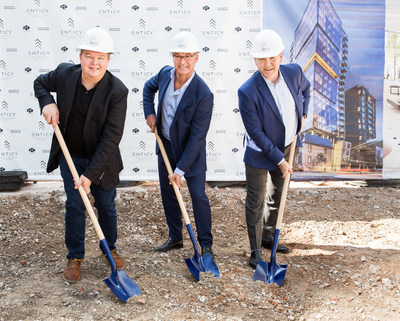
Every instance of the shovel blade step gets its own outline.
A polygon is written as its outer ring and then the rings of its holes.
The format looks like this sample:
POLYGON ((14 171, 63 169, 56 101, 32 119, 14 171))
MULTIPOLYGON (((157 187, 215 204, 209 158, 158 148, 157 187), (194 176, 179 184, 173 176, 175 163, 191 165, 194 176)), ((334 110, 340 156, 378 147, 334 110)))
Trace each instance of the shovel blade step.
POLYGON ((140 290, 136 283, 126 274, 124 270, 121 270, 111 274, 109 278, 104 279, 104 281, 107 285, 118 298, 124 302, 126 302, 130 297, 141 294, 140 290))
POLYGON ((207 253, 202 256, 203 264, 204 262, 204 267, 206 272, 210 272, 215 275, 215 277, 219 278, 220 275, 218 267, 215 262, 213 258, 210 253, 207 253))
POLYGON ((255 271, 254 276, 254 281, 261 281, 265 282, 269 284, 275 283, 279 286, 281 286, 284 280, 287 269, 287 265, 278 265, 274 262, 267 263, 263 261, 259 261, 259 262, 255 271))

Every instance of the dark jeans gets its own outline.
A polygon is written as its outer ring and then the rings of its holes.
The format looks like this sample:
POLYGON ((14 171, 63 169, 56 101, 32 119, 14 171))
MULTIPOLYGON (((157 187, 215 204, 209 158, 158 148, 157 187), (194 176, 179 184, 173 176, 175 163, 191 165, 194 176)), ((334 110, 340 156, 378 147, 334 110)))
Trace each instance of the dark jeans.
MULTIPOLYGON (((212 246, 213 240, 212 233, 211 210, 208 197, 205 192, 206 172, 190 177, 185 177, 192 201, 193 210, 198 238, 197 238, 200 246, 212 246)), ((176 241, 182 240, 182 230, 183 226, 182 221, 182 214, 173 187, 169 184, 168 173, 160 151, 158 158, 158 163, 160 187, 163 205, 169 230, 169 237, 176 241)), ((161 135, 167 155, 171 164, 172 169, 176 169, 176 163, 173 157, 172 152, 171 143, 161 135)))
MULTIPOLYGON (((284 179, 282 177, 282 173, 278 166, 277 170, 270 171, 258 168, 245 164, 246 172, 246 220, 251 250, 261 249, 262 239, 273 238, 281 197, 284 179)), ((287 159, 290 149, 290 144, 285 150, 285 159, 287 159)))
MULTIPOLYGON (((84 258, 85 252, 85 248, 84 244, 85 238, 86 209, 79 192, 74 186, 73 178, 66 161, 62 153, 59 159, 60 163, 60 170, 64 183, 64 187, 67 197, 65 208, 65 244, 68 250, 67 259, 77 258, 80 259, 84 258)), ((100 185, 96 185, 92 183, 90 189, 91 193, 95 200, 94 207, 96 207, 98 215, 98 220, 111 251, 116 248, 115 243, 117 239, 117 215, 115 205, 116 189, 104 190, 100 185)), ((90 160, 82 158, 72 157, 76 168, 80 176, 89 164, 90 160)))

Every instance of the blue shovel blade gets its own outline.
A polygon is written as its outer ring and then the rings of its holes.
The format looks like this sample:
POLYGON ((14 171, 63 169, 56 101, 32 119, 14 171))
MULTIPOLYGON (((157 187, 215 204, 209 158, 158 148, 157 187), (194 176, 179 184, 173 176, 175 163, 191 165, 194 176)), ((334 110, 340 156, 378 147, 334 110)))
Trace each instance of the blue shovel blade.
POLYGON ((278 265, 274 262, 269 262, 267 265, 267 263, 263 261, 259 261, 259 262, 255 271, 253 280, 255 281, 259 280, 270 284, 275 283, 279 286, 281 286, 284 280, 287 268, 287 265, 278 265))
POLYGON ((215 262, 213 258, 210 253, 207 253, 202 256, 202 258, 203 262, 205 270, 205 271, 210 272, 213 274, 218 278, 220 275, 218 267, 215 262))
POLYGON ((103 280, 117 297, 123 301, 126 302, 130 297, 141 294, 140 290, 136 283, 126 274, 124 270, 122 270, 115 272, 117 273, 112 272, 109 278, 103 280))
POLYGON ((201 271, 199 265, 195 260, 194 258, 190 259, 185 259, 185 261, 190 271, 194 278, 198 281, 200 280, 200 272, 205 272, 203 271, 205 270, 201 271))

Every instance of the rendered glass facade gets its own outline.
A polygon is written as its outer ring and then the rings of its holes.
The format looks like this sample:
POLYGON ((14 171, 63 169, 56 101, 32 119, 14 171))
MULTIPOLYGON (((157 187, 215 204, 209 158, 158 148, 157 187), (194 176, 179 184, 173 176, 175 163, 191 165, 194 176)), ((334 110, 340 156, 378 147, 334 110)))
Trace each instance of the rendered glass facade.
POLYGON ((299 64, 303 69, 311 84, 311 98, 308 117, 304 130, 328 138, 333 142, 345 139, 344 87, 347 71, 347 63, 343 64, 347 59, 347 37, 342 28, 342 23, 340 19, 329 0, 310 0, 302 18, 295 32, 295 38, 291 50, 291 60, 299 64))

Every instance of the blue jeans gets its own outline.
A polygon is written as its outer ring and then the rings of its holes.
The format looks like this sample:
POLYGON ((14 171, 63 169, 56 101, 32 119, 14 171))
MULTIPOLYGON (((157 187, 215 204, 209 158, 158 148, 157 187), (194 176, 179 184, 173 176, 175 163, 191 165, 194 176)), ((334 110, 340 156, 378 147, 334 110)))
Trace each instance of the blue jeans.
MULTIPOLYGON (((64 187, 67 197, 65 208, 65 244, 68 250, 67 258, 71 259, 75 258, 79 259, 83 259, 85 254, 85 235, 86 209, 79 192, 74 186, 73 178, 66 161, 62 153, 59 158, 61 175, 64 182, 64 187)), ((91 193, 95 199, 94 206, 97 210, 98 216, 98 220, 111 251, 116 248, 115 243, 117 239, 117 215, 115 205, 116 189, 104 190, 100 185, 96 185, 92 183, 90 189, 91 193)), ((88 166, 91 160, 83 158, 72 157, 76 168, 80 176, 88 166)))

